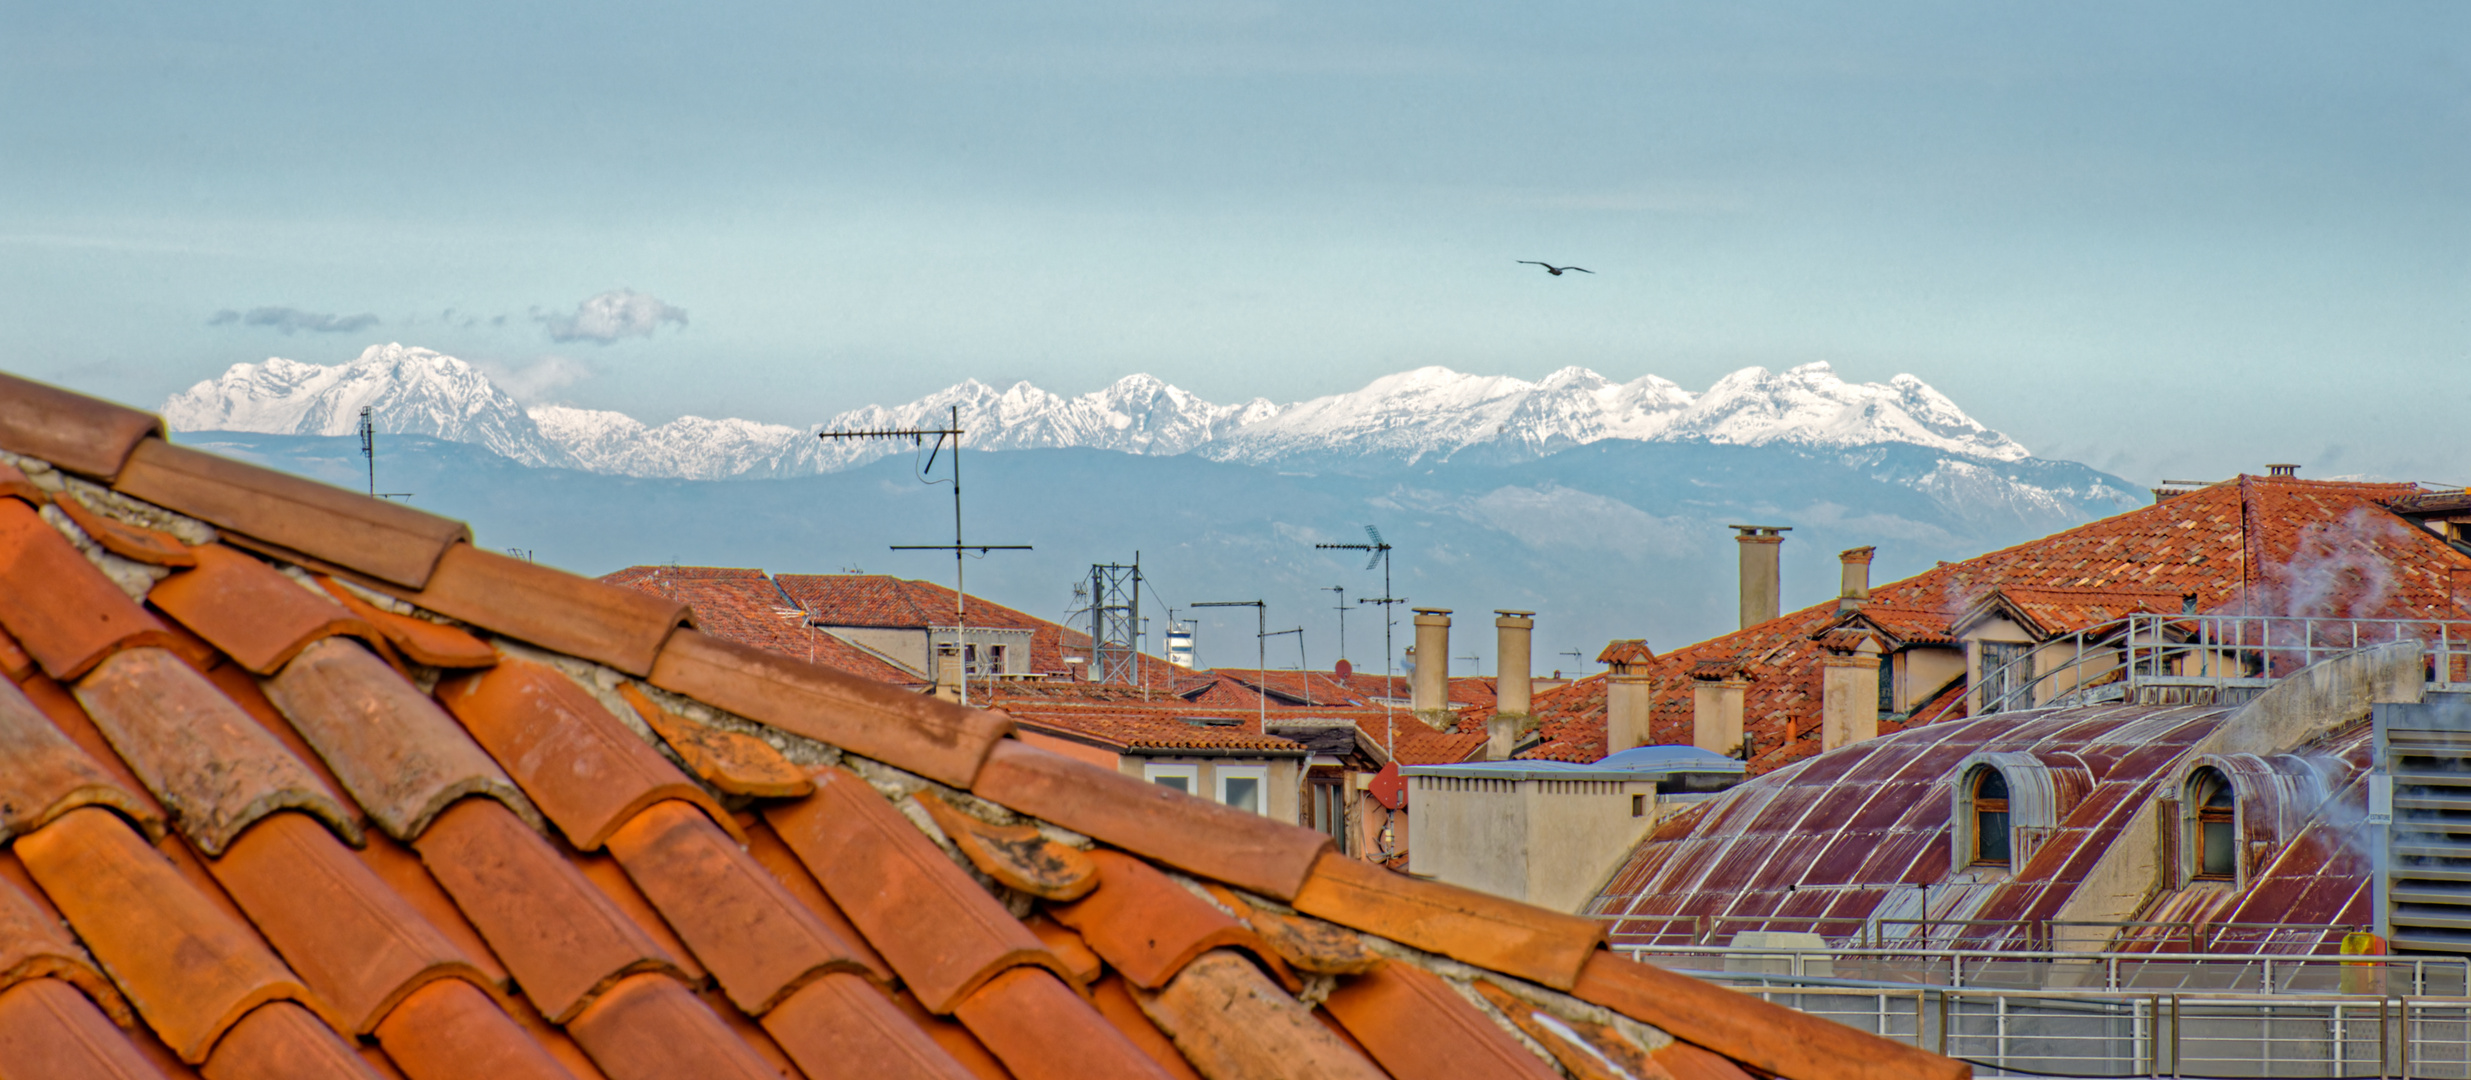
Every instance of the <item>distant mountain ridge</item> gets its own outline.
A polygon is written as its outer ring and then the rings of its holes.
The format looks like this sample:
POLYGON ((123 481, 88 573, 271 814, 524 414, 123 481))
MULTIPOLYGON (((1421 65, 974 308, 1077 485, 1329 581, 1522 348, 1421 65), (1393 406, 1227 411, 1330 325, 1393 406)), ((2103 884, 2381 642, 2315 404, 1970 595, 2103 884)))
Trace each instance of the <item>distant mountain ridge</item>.
POLYGON ((1214 404, 1147 374, 1130 375, 1100 390, 1066 398, 1023 381, 1001 391, 972 379, 903 405, 860 407, 806 429, 739 419, 684 417, 654 427, 614 411, 522 404, 465 361, 420 347, 373 345, 348 364, 321 365, 280 358, 239 364, 168 399, 161 410, 174 430, 317 436, 350 435, 368 406, 379 430, 477 445, 518 463, 647 478, 776 479, 839 472, 895 452, 881 443, 816 439, 819 430, 911 426, 943 421, 957 405, 973 450, 1085 448, 1259 465, 1290 463, 1337 468, 1464 458, 1495 462, 1527 460, 1610 439, 1846 451, 1902 444, 1988 464, 2029 460, 2027 449, 1976 421, 1917 377, 1901 374, 1886 383, 1845 383, 1823 361, 1778 372, 1745 367, 1697 394, 1653 374, 1622 384, 1575 366, 1534 381, 1426 367, 1382 377, 1356 391, 1279 406, 1263 398, 1232 405, 1214 404))

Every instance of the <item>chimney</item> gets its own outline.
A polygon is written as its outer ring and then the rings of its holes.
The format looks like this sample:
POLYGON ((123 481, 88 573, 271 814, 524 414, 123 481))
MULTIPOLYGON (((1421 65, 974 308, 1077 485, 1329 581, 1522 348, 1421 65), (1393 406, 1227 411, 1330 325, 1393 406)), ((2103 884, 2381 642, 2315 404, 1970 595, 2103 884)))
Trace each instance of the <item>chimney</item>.
POLYGON ((1728 525, 1736 530, 1739 549, 1740 625, 1744 629, 1775 618, 1780 614, 1779 577, 1781 534, 1791 527, 1728 525))
POLYGON ((1858 645, 1848 651, 1830 650, 1819 659, 1822 670, 1822 752, 1873 738, 1878 734, 1880 657, 1877 642, 1865 634, 1858 645))
POLYGON ((1597 660, 1610 666, 1606 691, 1607 741, 1605 751, 1609 754, 1652 743, 1651 716, 1653 701, 1653 679, 1646 673, 1654 658, 1643 638, 1612 641, 1597 660))
POLYGON ((1487 760, 1509 760, 1520 736, 1531 728, 1531 636, 1534 623, 1533 612, 1496 610, 1497 652, 1496 711, 1487 724, 1488 737, 1487 760))
POLYGON ((1411 691, 1411 708, 1418 719, 1437 729, 1447 729, 1451 719, 1448 707, 1448 681, 1450 612, 1446 609, 1415 609, 1414 620, 1416 663, 1412 674, 1411 691))
POLYGON ((934 695, 944 700, 958 703, 961 698, 962 682, 965 676, 962 658, 957 647, 950 645, 937 646, 934 661, 934 695))
POLYGON ((1838 608, 1841 613, 1860 609, 1869 598, 1869 569, 1875 549, 1869 545, 1846 550, 1840 553, 1841 573, 1841 586, 1838 608))
POLYGON ((2268 477, 2296 478, 2296 472, 2301 467, 2297 464, 2283 463, 2268 463, 2268 477))
POLYGON ((1733 664, 1710 662, 1700 665, 1692 671, 1693 699, 1693 745, 1697 748, 1732 757, 1747 757, 1743 744, 1743 728, 1747 682, 1733 664))

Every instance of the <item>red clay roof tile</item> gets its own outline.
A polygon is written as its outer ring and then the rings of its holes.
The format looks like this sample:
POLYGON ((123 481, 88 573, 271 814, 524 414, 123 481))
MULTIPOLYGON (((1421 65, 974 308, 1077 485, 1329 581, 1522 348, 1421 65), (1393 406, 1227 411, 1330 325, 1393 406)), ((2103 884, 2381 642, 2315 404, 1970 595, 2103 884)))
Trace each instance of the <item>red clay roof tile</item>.
POLYGON ((633 814, 662 799, 680 799, 705 807, 716 820, 728 821, 726 812, 709 795, 631 731, 587 691, 555 667, 510 656, 495 667, 459 676, 438 685, 435 695, 577 848, 594 851, 633 814))
POLYGON ((413 845, 437 880, 468 917, 535 1006, 553 1023, 564 1023, 615 979, 640 971, 676 970, 676 960, 543 838, 501 804, 489 799, 465 799, 443 813, 413 845))
POLYGON ((363 838, 358 817, 273 735, 183 661, 163 650, 146 648, 118 653, 80 681, 74 694, 122 758, 170 812, 175 826, 207 855, 219 855, 232 838, 257 819, 281 809, 296 808, 319 817, 355 844, 363 838))
POLYGON ((707 634, 872 679, 906 685, 924 683, 922 674, 809 623, 808 613, 797 606, 768 575, 759 569, 664 566, 637 566, 601 577, 601 581, 683 601, 693 610, 695 627, 707 634))
POLYGON ((73 986, 58 979, 36 978, 0 990, 0 1062, 8 1062, 12 1075, 69 1080, 161 1080, 162 1074, 153 1068, 107 1016, 73 986))
POLYGON ((19 467, 0 461, 0 498, 14 498, 38 508, 49 503, 49 498, 19 467))
POLYGON ((46 672, 56 679, 74 679, 117 650, 138 645, 169 645, 174 641, 160 622, 142 609, 79 553, 75 546, 22 502, 0 499, 0 624, 46 672))
POLYGON ((745 828, 747 853, 846 945, 871 978, 888 987, 898 982, 892 970, 771 827, 759 819, 754 825, 745 828))
POLYGON ((199 1071, 206 1080, 382 1080, 352 1048, 307 1010, 292 1002, 277 1001, 258 1007, 238 1023, 219 1041, 199 1071))
POLYGON ((1105 972, 1105 963, 1080 935, 1043 912, 1034 912, 1021 921, 1061 963, 1067 980, 1086 994, 1091 986, 1105 972))
POLYGON ((1072 901, 1097 887, 1097 868, 1088 855, 1050 839, 1030 824, 996 825, 956 810, 930 791, 922 791, 915 796, 939 829, 982 873, 1015 890, 1052 901, 1072 901))
POLYGON ((464 980, 450 979, 429 983, 404 998, 375 1028, 374 1035, 386 1054, 409 1080, 574 1080, 570 1073, 487 994, 464 980))
POLYGON ((148 596, 149 602, 203 638, 240 665, 259 675, 273 674, 309 643, 338 634, 356 635, 376 643, 383 640, 373 628, 340 605, 290 579, 263 561, 222 544, 196 548, 197 565, 157 583, 148 596))
POLYGON ((219 883, 304 982, 317 993, 351 1035, 367 1034, 403 996, 434 979, 460 977, 483 983, 488 977, 320 824, 298 813, 278 813, 261 820, 240 835, 222 857, 207 864, 219 883))
POLYGON ((1652 1057, 1672 1080, 1753 1080, 1751 1074, 1732 1061, 1705 1049, 1686 1042, 1677 1041, 1655 1052, 1652 1057))
POLYGON ((1015 741, 998 744, 972 791, 980 796, 1188 872, 1282 900, 1292 898, 1320 854, 1332 845, 1326 835, 1184 793, 1015 741))
POLYGON ((642 974, 620 981, 567 1024, 569 1032, 593 1057, 610 1080, 779 1080, 779 1074, 682 985, 666 975, 642 974))
POLYGON ((1557 1071, 1525 1048, 1472 1003, 1454 991, 1441 976, 1404 961, 1392 960, 1365 974, 1342 980, 1323 1005, 1392 1075, 1543 1080, 1558 1080, 1557 1071))
MULTIPOLYGON (((96 966, 83 947, 70 937, 59 919, 36 902, 17 884, 0 880, 0 989, 28 979, 51 978, 65 981, 87 994, 117 1022, 133 1025, 135 1019, 124 997, 96 966)), ((11 869, 22 874, 22 869, 11 859, 11 869)))
POLYGON ((767 808, 767 820, 841 909, 931 1011, 946 1013, 978 986, 1006 968, 1026 963, 1063 968, 1035 937, 886 800, 855 775, 835 767, 817 774, 817 791, 806 799, 767 808))
POLYGON ((461 543, 446 550, 423 590, 398 594, 415 605, 509 637, 604 664, 638 677, 649 675, 666 639, 689 618, 686 605, 634 590, 604 584, 461 543))
POLYGON ((1605 934, 1601 924, 1592 919, 1563 914, 1447 884, 1410 877, 1334 853, 1322 859, 1293 902, 1300 912, 1561 990, 1569 989, 1605 934))
POLYGON ((1090 1076, 1167 1079, 1167 1074, 1061 979, 1045 968, 1015 967, 992 978, 957 1004, 952 1013, 1020 1080, 1078 1080, 1090 1076), (1073 1048, 1069 1055, 1053 1052, 1059 1045, 1073 1048))
POLYGON ((403 841, 416 837, 436 815, 458 798, 475 793, 496 798, 530 820, 538 813, 510 778, 435 701, 401 679, 388 665, 354 642, 329 640, 314 643, 262 685, 264 694, 352 796, 388 834, 403 841))
POLYGON ((829 970, 865 971, 848 946, 695 806, 664 800, 638 814, 610 837, 608 850, 739 1008, 759 1017, 788 992, 829 970))
POLYGON ((71 809, 87 805, 108 806, 139 822, 154 819, 154 803, 134 794, 50 722, 15 684, 0 683, 0 841, 38 828, 71 809))
POLYGON ((495 649, 483 640, 460 629, 432 621, 388 611, 369 602, 330 576, 319 576, 318 583, 332 597, 372 627, 405 656, 418 663, 434 667, 456 669, 493 666, 498 659, 495 649))
POLYGON ((239 535, 225 538, 280 556, 296 553, 318 563, 348 568, 403 587, 417 588, 426 582, 448 545, 469 539, 468 526, 389 501, 159 441, 140 443, 113 485, 118 492, 199 519, 239 535))
POLYGON ((306 999, 307 991, 247 926, 217 909, 115 814, 87 807, 70 813, 15 842, 14 852, 148 1024, 183 1061, 199 1062, 218 1038, 252 1008, 280 998, 306 999))
POLYGON ((78 498, 64 498, 53 502, 81 531, 111 553, 138 562, 169 567, 188 567, 196 565, 197 559, 193 550, 168 533, 107 517, 90 509, 78 498))
POLYGON ((1472 988, 1532 1041, 1541 1046, 1576 1080, 1629 1080, 1655 1076, 1663 1069, 1652 1060, 1648 1051, 1609 1026, 1557 1015, 1541 1008, 1487 980, 1475 980, 1472 988))
POLYGON ((1164 1071, 1179 1080, 1204 1080, 1203 1076, 1184 1057, 1171 1037, 1157 1027, 1146 1014, 1126 981, 1119 976, 1108 975, 1091 986, 1087 992, 1094 1009, 1164 1071))
POLYGON ((0 630, 0 677, 12 681, 22 680, 36 668, 34 660, 14 638, 0 630))
POLYGON ((1825 1076, 1859 1080, 1960 1080, 1971 1075, 1969 1066, 1660 968, 1621 959, 1607 950, 1591 955, 1571 993, 1577 997, 1662 1029, 1676 1037, 1783 1077, 1825 1076))
POLYGON ((1312 1011, 1279 989, 1250 962, 1230 951, 1216 951, 1196 959, 1159 992, 1131 991, 1148 1016, 1173 1037, 1175 1046, 1208 1077, 1284 1075, 1375 1080, 1384 1074, 1373 1062, 1314 1018, 1312 1011))
POLYGON ((968 708, 689 630, 674 635, 648 679, 654 685, 806 737, 817 739, 956 787, 969 788, 992 745, 1011 730, 1003 714, 968 708))
POLYGON ((659 706, 632 683, 620 685, 619 694, 694 774, 726 794, 761 797, 796 797, 812 792, 812 781, 777 750, 754 736, 690 721, 659 706))
POLYGON ((1367 948, 1357 934, 1335 924, 1309 916, 1286 913, 1250 904, 1229 890, 1214 886, 1210 890, 1221 902, 1241 914, 1260 940, 1294 970, 1319 974, 1359 974, 1381 963, 1381 957, 1367 948))
POLYGON ((1049 906, 1054 918, 1077 931, 1107 963, 1137 985, 1150 990, 1165 986, 1184 966, 1209 950, 1225 947, 1244 948, 1264 957, 1276 957, 1245 925, 1143 861, 1119 852, 1099 849, 1089 856, 1099 869, 1098 889, 1076 902, 1049 906))
POLYGON ((364 847, 353 853, 365 867, 452 944, 480 972, 482 984, 499 994, 509 993, 512 979, 477 931, 427 869, 416 852, 382 835, 371 835, 364 847))
POLYGON ((862 977, 835 971, 799 988, 763 1016, 764 1028, 809 1076, 844 1076, 907 1080, 972 1080, 972 1074, 903 1014, 902 1009, 862 977))
POLYGON ((162 435, 165 426, 155 415, 24 378, 0 372, 0 449, 41 459, 67 471, 107 479, 119 472, 132 447, 148 437, 162 435))
POLYGON ((978 1080, 1014 1080, 1010 1072, 967 1028, 952 1019, 931 1013, 907 989, 892 993, 894 1003, 915 1027, 926 1033, 938 1046, 978 1080))

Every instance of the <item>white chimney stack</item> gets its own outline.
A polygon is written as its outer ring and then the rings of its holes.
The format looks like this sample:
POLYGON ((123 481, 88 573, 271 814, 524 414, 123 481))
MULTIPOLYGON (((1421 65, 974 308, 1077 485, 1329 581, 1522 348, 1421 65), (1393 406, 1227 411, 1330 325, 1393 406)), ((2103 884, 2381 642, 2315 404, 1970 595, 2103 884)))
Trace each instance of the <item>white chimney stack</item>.
POLYGON ((1739 551, 1740 627, 1745 629, 1775 618, 1780 614, 1780 546, 1789 527, 1746 525, 1728 525, 1736 531, 1739 551))

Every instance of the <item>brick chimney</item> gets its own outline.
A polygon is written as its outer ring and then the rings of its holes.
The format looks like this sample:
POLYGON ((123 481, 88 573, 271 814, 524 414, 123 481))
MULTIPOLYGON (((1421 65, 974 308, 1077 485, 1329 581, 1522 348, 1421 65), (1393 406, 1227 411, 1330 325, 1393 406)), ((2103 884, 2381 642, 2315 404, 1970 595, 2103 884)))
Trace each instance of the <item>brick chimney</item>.
POLYGON ((1841 573, 1841 588, 1838 608, 1841 613, 1860 609, 1869 597, 1869 570, 1875 549, 1869 545, 1846 550, 1840 553, 1841 573))
POLYGON ((1783 533, 1791 527, 1728 525, 1736 531, 1739 557, 1740 627, 1747 628, 1775 618, 1780 614, 1780 547, 1783 533))
POLYGON ((937 646, 934 658, 934 695, 945 700, 958 703, 961 698, 962 684, 965 674, 962 658, 957 647, 949 645, 937 646))
POLYGON ((1721 661, 1708 661, 1697 665, 1691 672, 1693 695, 1693 746, 1731 757, 1745 757, 1743 743, 1746 688, 1748 684, 1737 664, 1721 661))
POLYGON ((1490 760, 1508 760, 1520 736, 1532 728, 1531 662, 1533 611, 1496 610, 1497 648, 1496 713, 1487 723, 1489 739, 1486 757, 1490 760))
POLYGON ((1449 634, 1451 610, 1446 609, 1415 609, 1414 624, 1416 662, 1411 680, 1411 708, 1418 719, 1437 729, 1447 728, 1452 721, 1448 707, 1449 634))
POLYGON ((1822 637, 1822 715, 1821 732, 1823 752, 1876 737, 1878 733, 1880 656, 1878 642, 1868 634, 1837 632, 1822 637))
POLYGON ((1597 659, 1610 667, 1606 690, 1607 740, 1605 752, 1610 754, 1654 742, 1651 727, 1654 683, 1647 671, 1654 658, 1643 638, 1611 641, 1597 659))

